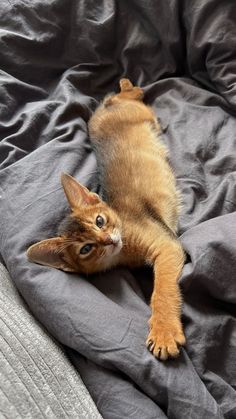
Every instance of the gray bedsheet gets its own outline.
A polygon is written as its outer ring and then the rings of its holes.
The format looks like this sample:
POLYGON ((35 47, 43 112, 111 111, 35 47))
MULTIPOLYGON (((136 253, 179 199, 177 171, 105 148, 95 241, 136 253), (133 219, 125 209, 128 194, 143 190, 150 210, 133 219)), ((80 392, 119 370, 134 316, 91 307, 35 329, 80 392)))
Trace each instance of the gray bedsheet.
POLYGON ((105 1, 39 0, 11 0, 0 2, 0 246, 1 256, 18 288, 35 315, 59 341, 68 347, 68 353, 81 375, 104 418, 111 419, 191 418, 204 419, 219 418, 236 419, 236 216, 235 210, 236 144, 236 2, 228 0, 158 0, 105 1), (28 263, 25 254, 26 248, 35 241, 53 236, 59 223, 68 210, 60 182, 60 171, 66 171, 94 190, 99 191, 96 160, 87 136, 87 122, 91 112, 106 93, 117 89, 119 78, 126 76, 145 88, 145 101, 152 105, 163 127, 163 141, 169 146, 171 162, 184 199, 179 229, 180 237, 187 254, 186 263, 180 280, 184 298, 183 320, 188 343, 178 359, 163 363, 155 359, 146 349, 145 341, 148 331, 147 321, 150 314, 148 303, 152 285, 151 272, 144 269, 137 271, 120 269, 87 278, 28 263))

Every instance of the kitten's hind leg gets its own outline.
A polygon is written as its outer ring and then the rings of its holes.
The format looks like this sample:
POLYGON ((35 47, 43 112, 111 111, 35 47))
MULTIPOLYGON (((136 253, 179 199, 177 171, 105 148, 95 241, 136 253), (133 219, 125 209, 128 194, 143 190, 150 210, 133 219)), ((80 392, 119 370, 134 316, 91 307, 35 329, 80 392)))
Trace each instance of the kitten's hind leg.
POLYGON ((159 359, 165 360, 169 357, 176 357, 179 353, 179 345, 185 344, 185 338, 182 327, 181 320, 181 297, 178 282, 182 269, 184 261, 184 253, 180 244, 176 240, 165 240, 159 247, 159 251, 154 261, 154 287, 151 300, 152 315, 149 321, 150 331, 146 343, 149 350, 159 359))
POLYGON ((120 88, 121 92, 127 91, 131 91, 133 88, 134 87, 130 80, 126 78, 122 78, 124 79, 120 79, 119 85, 120 83, 120 88))
POLYGON ((129 79, 125 79, 125 78, 120 80, 120 92, 117 96, 124 99, 137 100, 142 100, 144 95, 144 94, 143 90, 139 87, 137 86, 133 86, 129 79))

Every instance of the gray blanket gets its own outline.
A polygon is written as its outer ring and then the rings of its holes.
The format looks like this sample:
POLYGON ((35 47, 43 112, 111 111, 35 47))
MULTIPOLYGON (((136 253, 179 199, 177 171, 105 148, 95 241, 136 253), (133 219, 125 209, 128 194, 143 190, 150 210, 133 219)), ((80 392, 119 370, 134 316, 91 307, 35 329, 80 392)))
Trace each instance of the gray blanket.
POLYGON ((31 1, 13 0, 0 3, 0 88, 1 92, 0 127, 0 193, 1 197, 0 242, 1 256, 17 286, 33 313, 58 340, 65 345, 104 418, 133 418, 137 419, 166 418, 221 418, 234 419, 236 415, 236 280, 236 216, 235 212, 236 136, 236 2, 228 0, 159 0, 105 1, 59 0, 31 1), (99 191, 96 160, 87 136, 87 121, 92 111, 107 92, 117 89, 119 78, 126 76, 145 88, 145 101, 153 106, 164 130, 163 139, 170 151, 170 158, 183 198, 183 207, 179 225, 180 238, 188 256, 180 282, 184 296, 183 319, 187 342, 178 359, 163 363, 155 359, 145 347, 150 311, 148 305, 152 284, 152 274, 145 269, 137 271, 120 269, 86 278, 33 264, 27 261, 25 251, 30 244, 54 235, 60 222, 69 209, 59 181, 62 170, 68 172, 94 191, 99 191))

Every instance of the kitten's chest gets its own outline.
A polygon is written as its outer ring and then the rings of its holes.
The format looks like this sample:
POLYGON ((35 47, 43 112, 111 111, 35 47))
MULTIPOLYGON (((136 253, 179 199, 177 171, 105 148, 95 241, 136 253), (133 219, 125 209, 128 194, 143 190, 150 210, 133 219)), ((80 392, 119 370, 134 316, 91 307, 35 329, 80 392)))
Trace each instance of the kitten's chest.
POLYGON ((122 262, 126 265, 132 267, 136 267, 143 266, 147 262, 148 258, 151 241, 151 237, 145 233, 147 226, 145 222, 143 223, 139 220, 140 223, 136 222, 133 220, 127 221, 127 217, 124 222, 124 219, 123 221, 122 238, 123 242, 122 257, 122 262))

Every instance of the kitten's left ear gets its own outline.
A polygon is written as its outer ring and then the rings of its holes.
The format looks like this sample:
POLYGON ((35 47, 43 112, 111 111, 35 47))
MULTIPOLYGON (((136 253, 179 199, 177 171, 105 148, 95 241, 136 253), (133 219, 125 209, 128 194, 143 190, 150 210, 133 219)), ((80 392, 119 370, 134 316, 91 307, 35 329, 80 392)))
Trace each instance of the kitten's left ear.
POLYGON ((29 247, 27 251, 27 256, 30 261, 46 266, 47 266, 62 270, 66 272, 75 272, 75 269, 66 262, 63 258, 63 252, 61 249, 65 246, 65 242, 62 237, 50 238, 52 239, 43 240, 29 247))
POLYGON ((91 192, 85 187, 79 183, 76 179, 69 175, 65 173, 62 173, 61 178, 62 185, 66 196, 72 211, 76 210, 78 207, 86 205, 92 205, 96 204, 100 202, 100 200, 99 196, 95 193, 91 192))

